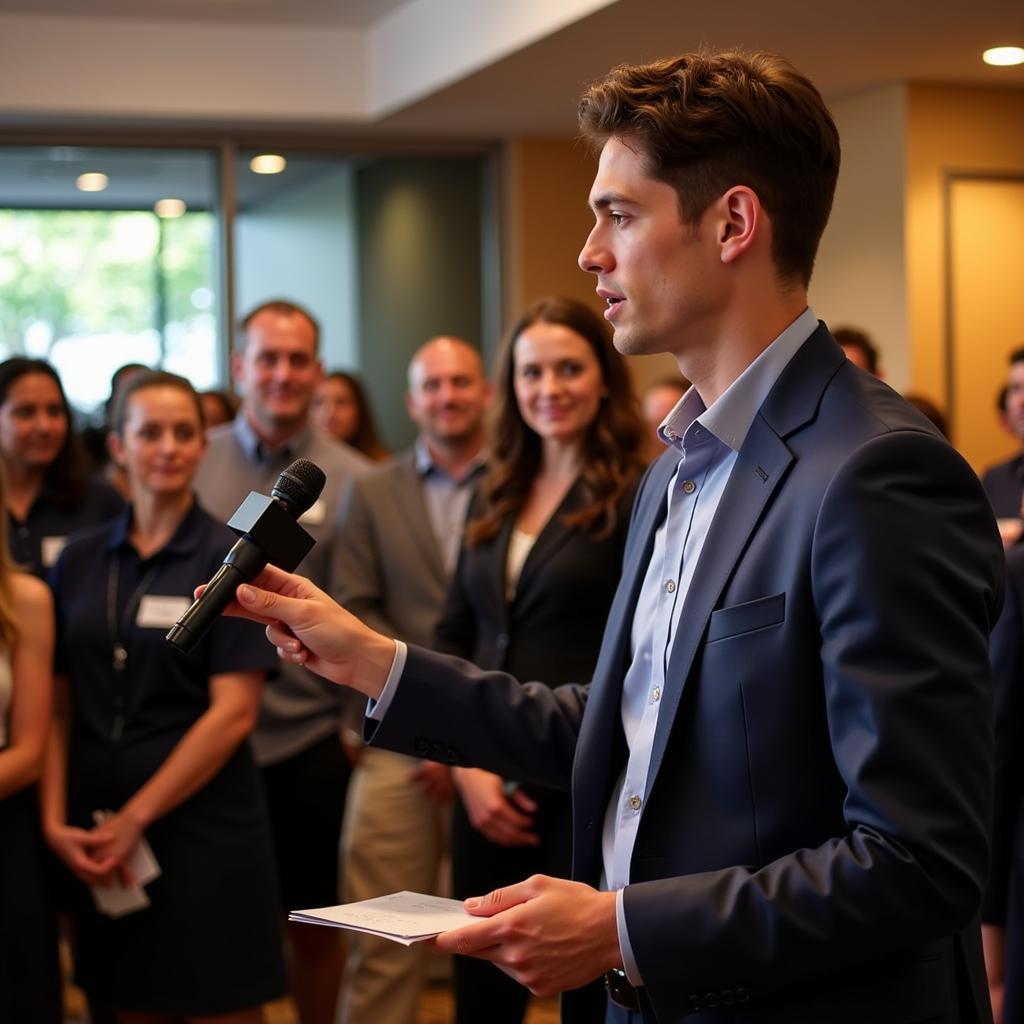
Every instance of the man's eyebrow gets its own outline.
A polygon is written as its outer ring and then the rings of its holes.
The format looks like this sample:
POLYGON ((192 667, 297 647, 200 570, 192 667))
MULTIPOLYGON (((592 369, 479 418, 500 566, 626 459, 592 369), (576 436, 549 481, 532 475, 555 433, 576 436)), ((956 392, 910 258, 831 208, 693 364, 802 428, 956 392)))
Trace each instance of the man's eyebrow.
POLYGON ((626 196, 616 192, 607 192, 591 198, 587 204, 595 211, 603 210, 615 205, 628 204, 632 205, 633 201, 626 196))

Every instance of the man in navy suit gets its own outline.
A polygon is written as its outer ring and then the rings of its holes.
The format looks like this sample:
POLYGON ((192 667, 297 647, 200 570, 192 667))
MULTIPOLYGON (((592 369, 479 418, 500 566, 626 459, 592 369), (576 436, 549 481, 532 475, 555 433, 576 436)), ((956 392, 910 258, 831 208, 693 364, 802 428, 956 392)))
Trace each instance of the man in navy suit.
MULTIPOLYGON (((1024 503, 1024 452, 988 468, 982 475, 982 482, 998 521, 1004 542, 1008 546, 1017 542, 1024 531, 1021 508, 1024 503)), ((1000 418, 1007 431, 1024 445, 1024 347, 1010 352, 1007 383, 1000 393, 998 403, 1000 418)))
POLYGON ((806 305, 806 289, 839 172, 836 129, 815 87, 780 57, 694 54, 649 65, 618 68, 584 94, 580 126, 602 150, 590 201, 596 219, 579 264, 594 275, 621 352, 671 352, 693 386, 661 426, 667 450, 645 476, 634 510, 620 582, 592 683, 553 691, 393 641, 366 629, 303 580, 272 571, 238 594, 245 614, 262 620, 284 655, 372 697, 367 730, 374 742, 441 760, 573 788, 575 881, 535 877, 467 904, 482 920, 437 938, 437 949, 488 958, 538 993, 564 992, 563 1020, 586 1024, 571 990, 605 978, 609 1021, 813 1024, 988 1021, 977 917, 987 866, 992 777, 990 676, 986 646, 1001 598, 1002 548, 976 475, 924 420, 885 385, 855 368, 806 305))

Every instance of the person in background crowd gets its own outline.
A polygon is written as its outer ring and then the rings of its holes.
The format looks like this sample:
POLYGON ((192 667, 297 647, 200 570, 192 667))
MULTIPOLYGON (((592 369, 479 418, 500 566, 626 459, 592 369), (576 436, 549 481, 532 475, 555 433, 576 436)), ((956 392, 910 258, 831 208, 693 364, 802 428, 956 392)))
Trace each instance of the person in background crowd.
POLYGON ((237 410, 235 401, 228 390, 207 390, 199 394, 204 413, 204 420, 207 431, 233 420, 237 410))
MULTIPOLYGON (((258 306, 242 320, 232 366, 236 388, 244 397, 236 420, 210 431, 208 449, 195 478, 199 501, 220 521, 227 521, 251 489, 268 495, 281 471, 298 458, 310 459, 325 472, 327 481, 321 496, 299 521, 317 542, 299 569, 326 588, 332 590, 331 569, 340 496, 352 478, 372 465, 360 452, 335 442, 310 426, 310 404, 321 374, 318 324, 308 312, 290 302, 275 300, 258 306)), ((339 900, 339 844, 350 766, 341 744, 342 733, 355 708, 351 698, 300 666, 285 663, 279 675, 265 691, 259 721, 252 740, 268 799, 284 911, 335 905, 339 900)), ((290 986, 303 1024, 334 1024, 344 958, 340 931, 288 923, 290 986)))
POLYGON ((859 328, 847 327, 839 327, 832 332, 833 336, 843 349, 848 359, 861 369, 882 380, 883 375, 880 370, 878 350, 868 334, 859 328))
POLYGON ((647 428, 646 443, 646 454, 648 461, 653 461, 664 452, 666 446, 659 434, 659 430, 664 420, 684 395, 689 387, 689 382, 679 376, 662 378, 652 384, 644 391, 641 401, 641 411, 647 428))
MULTIPOLYGON (((436 635, 435 649, 471 660, 483 668, 507 671, 524 680, 541 678, 551 686, 591 678, 618 579, 635 487, 643 468, 644 431, 625 364, 600 316, 576 300, 552 296, 530 306, 514 326, 496 359, 494 417, 488 436, 488 465, 470 515, 463 548, 436 635)), ((462 898, 497 889, 537 873, 567 878, 570 872, 571 810, 568 794, 474 768, 452 770, 459 798, 452 825, 453 892, 462 898)), ((455 962, 456 1017, 459 1024, 519 1024, 524 1019, 529 991, 487 962, 458 956, 455 962)))
MULTIPOLYGON (((1024 533, 1022 510, 1024 503, 1024 452, 984 470, 982 482, 996 516, 1004 542, 1008 546, 1018 541, 1024 533)), ((1008 381, 1000 394, 999 406, 1002 423, 1019 444, 1024 445, 1024 346, 1009 353, 1008 381)))
POLYGON ((210 579, 235 537, 197 505, 191 483, 205 447, 201 406, 189 382, 175 375, 146 370, 121 387, 112 412, 111 455, 126 472, 132 503, 121 516, 70 541, 54 568, 53 581, 58 627, 58 713, 43 782, 44 829, 51 846, 76 877, 91 887, 132 880, 129 862, 143 838, 149 843, 162 874, 145 888, 151 905, 119 918, 103 916, 84 885, 75 893, 76 981, 116 1011, 122 1024, 216 1019, 227 1024, 259 1024, 261 1003, 282 995, 284 980, 270 835, 260 783, 246 739, 256 721, 264 679, 277 662, 255 630, 221 619, 187 657, 168 648, 164 634, 191 602, 195 582, 210 579))
POLYGON ((334 371, 323 377, 315 392, 312 407, 312 420, 316 427, 336 439, 353 447, 374 461, 383 461, 391 455, 380 441, 371 407, 364 388, 357 377, 344 371, 334 371))
POLYGON ((109 432, 109 418, 116 391, 120 384, 130 378, 133 374, 150 368, 144 364, 135 362, 120 365, 111 376, 109 395, 98 410, 91 414, 90 421, 81 431, 81 437, 86 453, 92 464, 94 473, 105 474, 112 465, 107 444, 109 432))
MULTIPOLYGON (((414 643, 430 646, 455 564, 470 497, 483 465, 483 415, 490 394, 479 352, 461 339, 439 336, 421 346, 409 365, 406 407, 419 432, 413 447, 354 481, 343 503, 336 545, 336 596, 347 608, 375 628, 414 643)), ((434 892, 442 860, 449 846, 452 789, 448 767, 368 746, 360 755, 349 792, 344 841, 344 900, 355 901, 401 891, 434 892)), ((427 948, 421 942, 406 949, 373 936, 352 934, 344 990, 341 1024, 415 1024, 418 998, 426 965, 427 948)))
MULTIPOLYGON (((40 827, 36 784, 41 772, 50 723, 52 696, 53 614, 50 592, 43 582, 16 568, 7 549, 7 523, 0 517, 0 1021, 57 1024, 61 1018, 61 997, 57 955, 57 932, 50 883, 45 870, 46 852, 40 827)), ((5 497, 4 478, 0 471, 0 497, 5 497)))
POLYGON ((7 479, 5 494, 8 546, 14 561, 44 579, 54 563, 69 533, 114 517, 124 506, 123 500, 107 483, 89 478, 87 464, 78 439, 71 429, 70 410, 57 372, 45 361, 16 356, 0 363, 0 454, 7 479))
POLYGON ((919 394, 909 392, 904 394, 903 398, 925 416, 948 441, 950 437, 947 418, 940 408, 928 398, 919 394))
POLYGON ((1007 581, 1003 612, 992 633, 990 646, 993 670, 996 750, 995 803, 992 844, 992 865, 982 916, 985 959, 995 1024, 1024 1024, 1024 547, 1009 550, 1006 561, 1007 581))

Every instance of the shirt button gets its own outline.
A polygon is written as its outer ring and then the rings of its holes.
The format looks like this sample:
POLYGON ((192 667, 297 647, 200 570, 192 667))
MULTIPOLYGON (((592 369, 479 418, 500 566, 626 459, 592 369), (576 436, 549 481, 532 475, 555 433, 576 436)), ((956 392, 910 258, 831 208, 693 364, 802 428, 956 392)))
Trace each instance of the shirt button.
POLYGON ((640 796, 636 795, 632 795, 629 799, 629 804, 630 808, 634 811, 639 811, 642 802, 640 796))
POLYGON ((682 489, 685 494, 692 494, 696 489, 695 483, 691 480, 685 480, 682 485, 682 489))
POLYGON ((651 703, 655 703, 660 701, 661 695, 661 688, 656 686, 651 690, 651 703))
POLYGON ((664 586, 665 591, 670 594, 674 593, 676 589, 676 585, 675 581, 670 579, 670 580, 665 581, 664 586))

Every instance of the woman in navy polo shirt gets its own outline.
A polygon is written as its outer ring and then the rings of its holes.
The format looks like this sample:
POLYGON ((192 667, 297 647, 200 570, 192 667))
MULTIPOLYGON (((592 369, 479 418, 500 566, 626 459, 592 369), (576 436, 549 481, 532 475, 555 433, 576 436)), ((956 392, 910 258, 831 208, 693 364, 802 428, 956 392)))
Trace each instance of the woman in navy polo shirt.
POLYGON ((0 363, 0 456, 8 480, 4 501, 8 517, 8 543, 14 561, 45 580, 70 533, 113 518, 125 505, 119 494, 105 481, 88 478, 88 466, 78 438, 72 431, 70 410, 59 377, 51 365, 43 360, 15 356, 0 363))
POLYGON ((113 458, 127 471, 132 503, 122 516, 69 542, 52 578, 57 614, 58 727, 68 739, 56 747, 44 777, 44 827, 51 846, 79 879, 93 887, 113 878, 131 882, 129 862, 141 839, 147 839, 162 873, 144 888, 151 905, 119 917, 104 916, 84 887, 76 898, 77 980, 95 1001, 114 1007, 123 1022, 219 1016, 226 1022, 259 1022, 259 1004, 280 995, 284 987, 274 874, 265 808, 246 738, 256 721, 264 679, 277 657, 258 629, 238 620, 221 619, 192 654, 183 657, 163 640, 166 632, 190 601, 194 586, 212 576, 235 537, 197 506, 190 483, 205 449, 201 407, 189 382, 170 374, 147 371, 126 384, 115 405, 110 442, 113 458))

